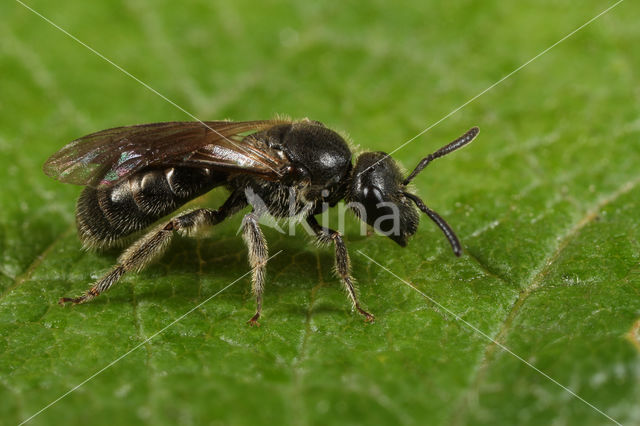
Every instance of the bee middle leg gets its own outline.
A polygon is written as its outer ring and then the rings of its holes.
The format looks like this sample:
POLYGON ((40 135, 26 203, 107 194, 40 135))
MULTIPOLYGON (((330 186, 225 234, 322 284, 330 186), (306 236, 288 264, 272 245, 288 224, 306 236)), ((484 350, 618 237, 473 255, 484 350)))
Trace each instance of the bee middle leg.
POLYGON ((335 247, 336 270, 346 288, 347 292, 352 303, 356 310, 365 317, 365 322, 373 322, 375 318, 374 316, 360 307, 355 288, 350 272, 350 261, 347 249, 340 233, 329 228, 322 227, 313 216, 307 217, 307 222, 315 233, 319 241, 324 242, 333 242, 335 247))
POLYGON ((232 195, 217 211, 203 208, 184 213, 175 217, 165 224, 147 234, 134 243, 119 257, 117 265, 113 267, 111 271, 94 283, 91 288, 82 295, 75 298, 61 298, 58 303, 63 304, 69 302, 76 304, 81 304, 89 301, 111 288, 126 272, 133 271, 138 272, 162 254, 168 246, 175 232, 188 235, 201 226, 212 226, 221 222, 226 218, 246 205, 244 199, 232 195))
POLYGON ((246 214, 242 222, 243 234, 243 238, 248 248, 249 253, 249 262, 252 269, 252 290, 256 298, 257 307, 256 312, 252 318, 247 323, 252 326, 260 326, 258 320, 261 315, 265 276, 266 265, 268 258, 268 251, 267 244, 258 222, 259 217, 255 212, 246 214))

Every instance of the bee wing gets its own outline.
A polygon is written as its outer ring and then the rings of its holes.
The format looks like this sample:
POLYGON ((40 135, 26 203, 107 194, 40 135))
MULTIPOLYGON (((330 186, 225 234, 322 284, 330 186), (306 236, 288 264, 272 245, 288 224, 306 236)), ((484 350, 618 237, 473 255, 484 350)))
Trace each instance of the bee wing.
POLYGON ((252 138, 243 138, 241 134, 248 134, 267 129, 276 125, 289 122, 281 120, 264 120, 241 122, 220 121, 200 122, 165 122, 112 128, 88 135, 71 142, 49 158, 43 167, 45 174, 62 182, 103 188, 111 186, 145 167, 157 165, 183 165, 219 168, 232 172, 243 172, 275 179, 286 161, 267 148, 259 144, 252 138))

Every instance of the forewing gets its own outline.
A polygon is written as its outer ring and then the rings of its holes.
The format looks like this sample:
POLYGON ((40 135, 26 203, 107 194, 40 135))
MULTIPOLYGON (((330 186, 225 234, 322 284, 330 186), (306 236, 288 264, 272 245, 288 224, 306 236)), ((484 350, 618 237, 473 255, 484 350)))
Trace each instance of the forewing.
POLYGON ((276 174, 283 161, 243 141, 242 135, 268 129, 274 125, 288 123, 281 120, 266 120, 242 122, 216 121, 204 122, 171 122, 147 124, 114 128, 91 134, 71 142, 49 158, 44 165, 43 170, 49 176, 66 183, 99 187, 108 187, 142 169, 149 166, 178 164, 185 165, 206 165, 239 171, 245 169, 250 173, 262 175, 276 174))

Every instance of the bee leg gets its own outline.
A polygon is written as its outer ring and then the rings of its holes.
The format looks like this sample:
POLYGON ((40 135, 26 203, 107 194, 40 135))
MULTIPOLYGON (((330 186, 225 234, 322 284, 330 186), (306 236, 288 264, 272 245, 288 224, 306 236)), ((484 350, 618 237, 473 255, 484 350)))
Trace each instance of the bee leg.
POLYGON ((341 234, 337 231, 327 228, 321 226, 313 216, 307 217, 307 222, 315 233, 319 241, 325 243, 333 242, 335 249, 336 270, 342 281, 346 289, 353 306, 358 312, 364 316, 366 322, 373 322, 375 318, 374 316, 361 308, 357 296, 354 284, 350 272, 350 261, 347 249, 341 234))
POLYGON ((258 217, 254 212, 246 214, 242 222, 243 234, 243 238, 248 248, 249 262, 252 269, 252 291, 256 298, 257 305, 257 309, 255 314, 247 323, 252 326, 259 326, 258 320, 261 315, 266 263, 268 258, 268 251, 266 241, 258 223, 258 217))
POLYGON ((112 286, 127 272, 132 270, 138 272, 163 253, 170 242, 175 231, 188 235, 201 226, 211 226, 217 224, 246 205, 246 201, 232 194, 219 210, 199 209, 182 214, 172 219, 166 224, 145 235, 129 247, 119 258, 116 266, 99 280, 84 294, 75 298, 61 298, 58 303, 63 304, 68 302, 79 304, 87 302, 106 291, 112 286))

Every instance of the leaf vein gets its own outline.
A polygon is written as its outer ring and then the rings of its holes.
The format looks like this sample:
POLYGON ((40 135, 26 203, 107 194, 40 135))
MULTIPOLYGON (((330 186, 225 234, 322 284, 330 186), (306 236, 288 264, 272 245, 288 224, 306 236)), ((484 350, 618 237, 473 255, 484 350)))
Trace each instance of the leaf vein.
POLYGON ((485 377, 485 372, 489 365, 489 361, 496 348, 496 342, 502 343, 505 339, 515 318, 530 295, 541 287, 541 283, 550 271, 552 266, 573 238, 586 226, 595 220, 602 209, 637 187, 640 182, 639 176, 624 183, 608 195, 598 201, 592 208, 588 209, 586 214, 570 228, 568 232, 560 238, 556 248, 542 263, 533 276, 529 284, 520 293, 505 318, 500 329, 486 346, 482 356, 479 360, 480 364, 476 369, 476 374, 469 387, 469 391, 465 393, 454 411, 453 424, 459 424, 462 420, 463 416, 469 406, 468 402, 472 397, 471 393, 478 390, 480 385, 485 377))
POLYGON ((72 232, 76 225, 72 223, 62 232, 38 255, 34 259, 24 272, 16 277, 13 284, 0 296, 0 300, 2 300, 12 291, 19 287, 23 283, 29 279, 35 270, 45 259, 48 254, 52 251, 56 244, 68 236, 72 232))

